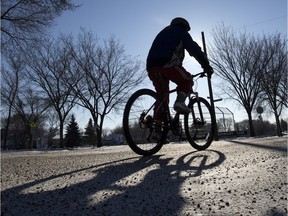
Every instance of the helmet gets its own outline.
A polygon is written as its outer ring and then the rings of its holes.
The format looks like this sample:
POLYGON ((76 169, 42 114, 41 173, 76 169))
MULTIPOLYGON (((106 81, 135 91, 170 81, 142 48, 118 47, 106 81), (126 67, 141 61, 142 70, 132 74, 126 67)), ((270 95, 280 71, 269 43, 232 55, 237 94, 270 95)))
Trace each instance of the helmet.
POLYGON ((172 20, 170 25, 179 25, 183 26, 188 32, 190 30, 190 26, 187 20, 183 18, 179 17, 175 18, 172 20))

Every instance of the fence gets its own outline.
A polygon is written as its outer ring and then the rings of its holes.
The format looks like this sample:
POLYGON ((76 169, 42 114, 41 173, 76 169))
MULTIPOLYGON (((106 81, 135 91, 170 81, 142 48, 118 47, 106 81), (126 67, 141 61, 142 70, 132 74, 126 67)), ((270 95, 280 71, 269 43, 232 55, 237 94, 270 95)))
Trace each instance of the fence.
POLYGON ((228 108, 224 107, 217 107, 216 105, 215 109, 216 119, 218 128, 218 132, 226 132, 235 131, 235 124, 234 115, 228 108))

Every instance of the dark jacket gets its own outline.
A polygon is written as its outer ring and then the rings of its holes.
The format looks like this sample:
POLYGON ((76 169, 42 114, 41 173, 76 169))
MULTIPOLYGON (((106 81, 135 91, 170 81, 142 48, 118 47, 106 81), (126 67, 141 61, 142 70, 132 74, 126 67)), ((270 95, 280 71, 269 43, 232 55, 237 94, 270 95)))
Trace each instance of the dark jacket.
POLYGON ((170 25, 162 30, 155 38, 149 52, 147 59, 146 66, 147 70, 154 67, 168 67, 181 66, 184 58, 185 52, 185 48, 189 54, 195 58, 201 65, 204 68, 209 66, 209 63, 206 57, 197 43, 193 41, 192 37, 190 35, 182 26, 178 25, 170 25))

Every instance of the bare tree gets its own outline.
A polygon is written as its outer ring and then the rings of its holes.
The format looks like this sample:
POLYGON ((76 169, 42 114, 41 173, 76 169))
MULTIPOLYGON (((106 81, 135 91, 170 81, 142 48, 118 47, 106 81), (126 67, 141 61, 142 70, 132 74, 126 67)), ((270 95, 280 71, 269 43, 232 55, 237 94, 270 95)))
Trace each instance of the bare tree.
POLYGON ((22 120, 25 127, 28 139, 28 143, 25 147, 32 148, 33 146, 33 139, 32 130, 34 130, 40 125, 41 125, 45 118, 47 109, 51 106, 49 99, 46 98, 45 95, 41 94, 41 92, 36 90, 31 84, 29 85, 24 85, 21 87, 21 91, 19 91, 16 97, 15 103, 13 105, 16 115, 17 113, 22 120))
MULTIPOLYGON (((20 85, 20 81, 23 77, 23 71, 24 67, 23 62, 20 55, 18 56, 7 55, 7 58, 3 57, 1 62, 2 65, 1 78, 2 76, 1 83, 1 102, 2 108, 6 115, 6 119, 4 127, 3 140, 3 148, 6 149, 7 145, 7 140, 10 123, 11 116, 13 115, 13 106, 15 103, 17 94, 18 94, 19 89, 20 85), (4 62, 6 64, 2 64, 4 62)), ((15 52, 14 55, 16 54, 15 52)))
POLYGON ((102 129, 105 117, 111 112, 116 112, 120 110, 128 95, 133 88, 143 81, 144 77, 144 70, 139 72, 140 66, 140 62, 135 60, 131 57, 126 55, 123 47, 113 36, 108 40, 104 41, 104 45, 99 44, 99 41, 93 37, 92 33, 83 31, 79 37, 76 45, 73 45, 71 40, 67 46, 74 47, 73 55, 75 59, 80 67, 78 73, 83 75, 82 80, 74 89, 77 96, 81 101, 80 105, 89 110, 93 119, 97 135, 97 146, 102 147, 102 129))
POLYGON ((51 104, 57 113, 59 119, 60 135, 60 147, 64 147, 64 141, 63 137, 64 123, 67 116, 76 103, 76 97, 71 94, 73 87, 77 84, 78 80, 78 76, 71 76, 71 74, 77 74, 70 71, 76 70, 75 65, 71 56, 71 50, 66 47, 60 37, 58 40, 48 41, 44 43, 42 47, 38 46, 30 53, 29 57, 29 67, 27 71, 28 76, 31 81, 36 85, 39 90, 44 92, 49 99, 51 104))
POLYGON ((238 36, 233 30, 223 25, 214 29, 214 45, 211 49, 210 59, 218 76, 224 81, 221 84, 221 89, 229 98, 237 101, 242 106, 243 106, 247 113, 249 121, 250 136, 255 136, 255 132, 252 119, 252 111, 254 107, 261 90, 261 88, 258 74, 261 72, 267 63, 267 59, 263 59, 260 47, 262 46, 261 39, 255 37, 244 32, 238 36))
MULTIPOLYGON (((51 108, 47 110, 46 123, 45 121, 47 130, 48 146, 49 148, 52 147, 53 143, 53 139, 57 134, 58 131, 59 133, 59 121, 57 112, 52 108, 51 110, 51 108)), ((69 117, 65 118, 68 119, 69 119, 69 117)))
POLYGON ((268 103, 268 107, 270 107, 275 116, 277 131, 278 136, 282 136, 281 124, 279 118, 282 112, 284 105, 287 109, 288 104, 287 97, 287 54, 286 39, 283 39, 280 34, 276 34, 263 37, 264 42, 262 48, 262 54, 267 55, 266 59, 270 59, 266 67, 265 66, 259 75, 260 79, 262 92, 260 100, 268 103))
POLYGON ((45 28, 51 25, 55 18, 61 15, 64 11, 68 10, 72 10, 77 7, 72 0, 41 0, 37 1, 33 0, 1 0, 1 45, 2 51, 7 51, 5 50, 12 49, 16 46, 20 47, 24 45, 30 44, 31 41, 36 42, 34 41, 43 38, 45 28))

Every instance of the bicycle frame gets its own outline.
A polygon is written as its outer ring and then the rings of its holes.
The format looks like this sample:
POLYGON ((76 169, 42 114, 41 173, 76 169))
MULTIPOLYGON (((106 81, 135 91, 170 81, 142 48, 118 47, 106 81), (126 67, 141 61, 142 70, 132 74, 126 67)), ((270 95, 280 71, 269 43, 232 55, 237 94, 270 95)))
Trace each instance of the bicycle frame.
MULTIPOLYGON (((199 100, 198 101, 199 96, 198 92, 194 91, 193 92, 193 88, 192 91, 188 97, 189 99, 189 101, 196 98, 199 112, 200 116, 200 119, 196 119, 195 113, 194 109, 191 109, 193 119, 195 124, 201 124, 205 123, 201 106, 199 100)), ((170 95, 172 93, 177 92, 177 88, 170 90, 165 96, 163 100, 160 101, 158 109, 162 109, 164 106, 163 105, 164 103, 170 95)), ((169 107, 166 109, 165 107, 165 110, 167 114, 167 123, 169 123, 169 128, 171 125, 172 119, 170 113, 169 107)), ((192 75, 192 79, 199 76, 200 77, 205 77, 206 75, 206 73, 205 72, 201 72, 194 75, 192 75)), ((179 113, 176 113, 173 119, 178 119, 179 117, 179 113)), ((155 102, 152 107, 147 111, 149 111, 155 106, 156 102, 155 102)))
MULTIPOLYGON (((189 96, 189 101, 191 101, 191 100, 196 98, 199 112, 200 116, 200 122, 198 118, 198 121, 195 116, 195 112, 193 108, 191 109, 192 115, 194 122, 194 124, 205 123, 205 120, 204 119, 202 110, 199 100, 198 101, 199 96, 198 92, 194 91, 193 92, 193 88, 192 91, 190 95, 189 96)), ((199 73, 198 73, 194 75, 192 75, 192 79, 193 79, 198 76, 202 78, 206 76, 206 73, 205 72, 201 72, 199 73)))
MULTIPOLYGON (((154 154, 160 150, 163 144, 169 142, 169 130, 176 136, 182 137, 183 134, 194 149, 200 150, 204 150, 209 147, 213 139, 214 131, 214 120, 211 114, 211 108, 208 101, 198 95, 198 92, 191 90, 188 107, 190 107, 191 112, 182 115, 180 122, 180 113, 176 112, 175 116, 171 116, 170 108, 167 102, 171 93, 177 92, 177 89, 172 89, 163 96, 159 97, 156 92, 150 89, 140 89, 133 94, 129 99, 124 109, 123 122, 123 127, 126 140, 131 149, 136 153, 142 155, 150 155, 154 154), (156 111, 161 111, 155 109, 162 109, 166 115, 164 122, 161 123, 152 118, 156 111), (158 130, 155 129, 161 129, 156 132, 159 136, 155 136, 154 132, 158 130), (135 123, 139 125, 135 128, 135 123), (182 123, 182 116, 183 118, 183 126, 182 123), (185 134, 182 133, 184 130, 185 134)), ((203 72, 190 77, 193 79, 197 76, 206 76, 203 72)))

